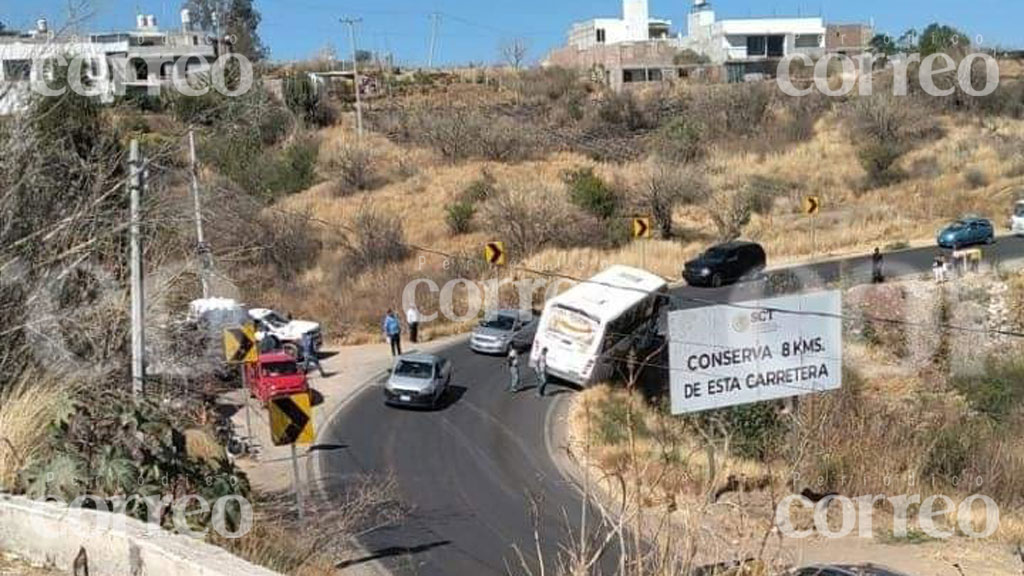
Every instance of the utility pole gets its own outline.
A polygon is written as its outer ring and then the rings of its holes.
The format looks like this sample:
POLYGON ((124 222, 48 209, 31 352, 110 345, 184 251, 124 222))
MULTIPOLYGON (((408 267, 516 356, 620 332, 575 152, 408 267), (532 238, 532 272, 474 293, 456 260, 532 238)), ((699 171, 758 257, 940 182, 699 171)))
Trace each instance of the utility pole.
POLYGON ((344 18, 339 21, 349 26, 351 50, 352 54, 353 76, 356 105, 357 134, 360 141, 362 140, 363 132, 362 113, 360 89, 360 82, 358 70, 357 53, 355 34, 355 25, 363 20, 361 19, 344 18))
POLYGON ((199 260, 199 272, 203 299, 208 298, 210 293, 209 278, 209 248, 206 244, 204 234, 198 176, 198 172, 194 130, 189 130, 189 142, 191 177, 191 190, 193 197, 197 242, 197 253, 199 260))
POLYGON ((430 42, 429 46, 428 65, 427 64, 428 69, 433 68, 434 59, 435 55, 436 41, 438 30, 440 17, 440 13, 435 11, 430 14, 431 21, 432 21, 430 42))
POLYGON ((145 365, 144 353, 143 278, 140 219, 140 196, 144 179, 143 170, 138 141, 133 139, 130 145, 130 155, 129 159, 130 169, 130 258, 131 280, 131 333, 132 355, 131 370, 133 397, 137 402, 144 393, 145 365))

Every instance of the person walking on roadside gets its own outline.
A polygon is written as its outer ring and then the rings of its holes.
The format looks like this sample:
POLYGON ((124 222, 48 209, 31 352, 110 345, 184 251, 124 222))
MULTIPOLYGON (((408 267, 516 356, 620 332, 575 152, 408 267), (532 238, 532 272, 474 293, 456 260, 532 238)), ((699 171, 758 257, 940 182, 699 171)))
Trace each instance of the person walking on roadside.
POLYGON ((384 319, 382 328, 385 336, 390 345, 391 353, 393 357, 402 355, 401 346, 401 323, 393 310, 389 309, 384 319))
POLYGON ((300 343, 301 349, 301 353, 303 357, 303 372, 309 373, 311 365, 315 366, 319 372, 321 377, 325 378, 326 374, 320 362, 319 355, 316 342, 312 334, 307 332, 303 334, 300 343))
POLYGON ((535 365, 538 381, 538 397, 543 397, 545 394, 545 390, 548 382, 547 369, 547 358, 548 350, 547 348, 543 348, 537 360, 535 365))
POLYGON ((418 330, 420 318, 419 311, 414 303, 409 306, 406 312, 406 318, 409 329, 410 342, 414 344, 418 342, 418 330))
POLYGON ((932 266, 933 276, 936 283, 942 283, 944 275, 944 268, 943 259, 941 255, 937 255, 934 260, 932 266))
POLYGON ((872 279, 873 283, 881 283, 884 281, 883 268, 883 256, 877 246, 874 250, 872 257, 872 279))
POLYGON ((507 360, 507 364, 509 371, 509 384, 507 388, 508 391, 514 393, 518 392, 521 381, 520 367, 518 354, 514 348, 510 348, 507 360))

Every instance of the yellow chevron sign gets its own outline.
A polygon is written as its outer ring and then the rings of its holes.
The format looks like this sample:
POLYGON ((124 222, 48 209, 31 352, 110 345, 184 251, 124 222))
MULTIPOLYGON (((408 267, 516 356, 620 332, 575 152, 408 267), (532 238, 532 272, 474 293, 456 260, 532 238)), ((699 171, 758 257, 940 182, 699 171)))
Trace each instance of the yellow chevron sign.
POLYGON ((312 444, 314 439, 314 430, 312 410, 309 393, 299 393, 286 396, 272 398, 268 406, 270 418, 272 440, 276 446, 296 444, 305 445, 312 444))
POLYGON ((484 254, 485 260, 492 265, 502 266, 506 265, 507 260, 503 242, 490 242, 485 245, 484 254))
POLYGON ((223 334, 223 341, 225 361, 232 364, 249 363, 255 363, 258 359, 258 348, 256 344, 255 329, 252 324, 247 324, 240 327, 224 329, 223 334))

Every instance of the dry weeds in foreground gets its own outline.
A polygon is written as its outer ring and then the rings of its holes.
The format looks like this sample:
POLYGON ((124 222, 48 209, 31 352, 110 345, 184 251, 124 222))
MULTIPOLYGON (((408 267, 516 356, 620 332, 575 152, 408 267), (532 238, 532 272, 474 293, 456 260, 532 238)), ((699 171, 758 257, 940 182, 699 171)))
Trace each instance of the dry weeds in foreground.
POLYGON ((28 369, 9 389, 0 391, 0 492, 13 490, 18 472, 46 446, 44 440, 48 432, 46 423, 53 422, 55 414, 62 401, 69 393, 67 385, 60 382, 58 377, 28 369))

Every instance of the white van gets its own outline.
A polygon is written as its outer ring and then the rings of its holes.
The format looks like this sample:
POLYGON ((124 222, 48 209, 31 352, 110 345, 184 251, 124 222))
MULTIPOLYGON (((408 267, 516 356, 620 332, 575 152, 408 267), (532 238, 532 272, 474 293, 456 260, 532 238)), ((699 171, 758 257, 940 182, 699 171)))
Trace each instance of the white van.
POLYGON ((642 270, 623 266, 613 266, 548 301, 544 308, 531 352, 530 364, 535 367, 540 354, 547 349, 547 375, 580 385, 587 385, 610 377, 617 362, 625 360, 631 347, 641 350, 650 346, 657 334, 661 308, 667 303, 667 282, 660 277, 642 270))
POLYGON ((1010 228, 1012 233, 1017 236, 1024 235, 1024 200, 1017 200, 1013 209, 1013 213, 1010 220, 1010 228))

